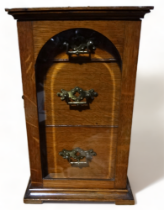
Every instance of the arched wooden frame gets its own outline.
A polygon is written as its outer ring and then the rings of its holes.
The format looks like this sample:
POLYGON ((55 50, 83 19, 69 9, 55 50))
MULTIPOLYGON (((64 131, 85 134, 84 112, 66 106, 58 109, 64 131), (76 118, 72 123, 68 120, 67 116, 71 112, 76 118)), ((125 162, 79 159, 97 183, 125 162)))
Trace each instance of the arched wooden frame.
MULTIPOLYGON (((78 34, 83 37, 87 40, 92 40, 97 49, 98 48, 99 48, 108 52, 112 55, 113 59, 107 59, 102 63, 109 62, 116 62, 120 69, 121 72, 122 68, 122 63, 120 55, 117 49, 111 41, 103 35, 95 30, 83 28, 76 28, 74 29, 70 29, 62 32, 56 35, 49 39, 41 49, 36 60, 35 70, 36 72, 36 86, 37 92, 40 92, 40 96, 37 98, 38 102, 38 110, 40 107, 40 102, 39 97, 41 97, 41 101, 44 101, 44 96, 43 85, 39 85, 43 83, 43 79, 44 81, 45 76, 50 68, 54 63, 54 59, 57 55, 66 51, 66 47, 62 44, 66 41, 69 42, 71 38, 75 36, 75 34, 78 29, 78 34)), ((45 177, 46 176, 48 172, 47 167, 47 154, 45 138, 46 138, 45 127, 45 123, 44 119, 45 119, 44 111, 42 111, 41 118, 38 112, 38 117, 43 119, 39 119, 39 125, 41 152, 42 165, 43 177, 45 177)), ((81 57, 80 59, 78 58, 75 60, 69 60, 69 62, 95 62, 90 59, 86 59, 86 57, 81 57)), ((113 70, 109 70, 109 73, 113 79, 114 75, 112 71, 113 70)), ((97 62, 102 62, 102 60, 97 60, 97 62)), ((108 68, 106 64, 104 64, 107 68, 108 68)))
POLYGON ((99 48, 111 53, 116 60, 120 67, 120 71, 122 68, 122 62, 121 57, 117 49, 111 41, 106 37, 100 33, 92 29, 82 28, 75 28, 73 29, 66 30, 50 38, 41 49, 36 60, 36 64, 35 68, 36 72, 36 81, 38 78, 40 73, 40 65, 42 68, 42 72, 43 70, 45 75, 46 73, 46 72, 52 64, 56 55, 61 53, 66 50, 65 46, 62 44, 66 41, 70 42, 68 41, 73 37, 74 37, 77 30, 81 37, 82 35, 86 40, 88 39, 93 41, 96 48, 99 48))

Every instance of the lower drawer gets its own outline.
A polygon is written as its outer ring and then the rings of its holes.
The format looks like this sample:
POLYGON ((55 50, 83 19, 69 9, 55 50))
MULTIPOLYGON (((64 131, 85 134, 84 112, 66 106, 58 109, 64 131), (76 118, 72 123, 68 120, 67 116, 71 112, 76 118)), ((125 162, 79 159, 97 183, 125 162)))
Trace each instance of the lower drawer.
POLYGON ((88 127, 82 126, 84 127, 46 127, 44 135, 42 129, 42 134, 44 137, 45 145, 45 150, 44 158, 47 160, 43 160, 46 164, 46 173, 44 178, 49 179, 106 179, 110 180, 114 179, 115 169, 115 156, 116 148, 117 134, 118 128, 104 127, 88 127), (68 160, 63 158, 59 153, 64 149, 70 151, 78 147, 85 151, 92 149, 97 155, 92 157, 91 161, 87 161, 85 156, 80 161, 89 163, 87 164, 71 164, 68 160))

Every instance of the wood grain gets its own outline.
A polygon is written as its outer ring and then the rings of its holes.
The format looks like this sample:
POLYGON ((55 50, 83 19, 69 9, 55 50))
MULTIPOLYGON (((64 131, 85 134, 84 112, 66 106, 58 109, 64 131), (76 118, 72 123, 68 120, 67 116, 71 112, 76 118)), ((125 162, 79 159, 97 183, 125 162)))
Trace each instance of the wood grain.
POLYGON ((32 23, 30 22, 19 22, 18 20, 18 28, 19 44, 21 63, 23 89, 25 108, 26 123, 28 139, 29 155, 30 161, 31 181, 33 186, 42 186, 42 176, 41 165, 40 148, 39 133, 38 122, 37 107, 36 94, 35 73, 34 63, 33 44, 32 23))
POLYGON ((96 189, 109 189, 114 188, 114 181, 104 180, 93 180, 95 179, 89 180, 85 180, 79 179, 75 180, 69 179, 52 179, 54 180, 48 179, 43 179, 43 187, 48 188, 59 188, 63 189, 67 188, 74 189, 91 189, 89 188, 96 189))
MULTIPOLYGON (((118 115, 120 107, 119 105, 121 80, 121 74, 119 66, 115 63, 108 64, 106 63, 85 63, 81 64, 67 63, 59 63, 51 66, 51 67, 48 71, 44 81, 44 91, 45 99, 44 106, 46 113, 46 125, 103 125, 118 126, 118 115), (98 94, 90 104, 86 106, 81 107, 73 106, 69 106, 65 101, 61 101, 60 97, 57 96, 57 93, 62 89, 69 91, 77 86, 85 90, 94 89, 98 94)), ((84 98, 83 101, 87 101, 84 98)))
POLYGON ((57 8, 25 8, 5 9, 5 10, 16 19, 23 20, 76 20, 74 19, 81 20, 122 20, 139 20, 139 19, 144 17, 145 14, 151 12, 149 11, 155 7, 67 7, 63 8, 59 7, 57 8))
POLYGON ((133 21, 127 21, 125 27, 125 40, 124 44, 123 63, 122 78, 121 97, 121 101, 119 123, 118 139, 117 144, 116 163, 115 186, 117 188, 125 188, 126 186, 127 170, 128 166, 129 150, 131 133, 132 119, 134 99, 136 74, 137 68, 138 54, 140 35, 140 31, 141 21, 131 22, 133 21))
MULTIPOLYGON (((116 204, 117 205, 134 205, 134 200, 130 185, 128 181, 125 189, 108 189, 92 188, 76 189, 74 188, 70 189, 64 188, 44 187, 39 189, 37 188, 31 188, 31 183, 29 182, 24 198, 24 202, 27 203, 33 203, 52 202, 80 202, 112 202, 116 204)), ((74 186, 74 183, 71 185, 74 186)), ((99 187, 99 185, 96 186, 99 187)))
MULTIPOLYGON (((106 37, 114 44, 120 55, 122 57, 123 48, 124 42, 124 24, 126 24, 126 21, 33 21, 33 27, 34 47, 35 61, 41 49, 45 44, 48 40, 49 40, 54 36, 63 31, 74 28, 86 28, 94 30, 100 33, 106 37)), ((101 51, 98 55, 107 57, 109 54, 105 52, 101 51)))
MULTIPOLYGON (((114 179, 115 157, 116 144, 118 128, 102 128, 80 127, 47 127, 46 130, 47 159, 48 168, 48 172, 49 178, 59 178, 94 179, 114 179), (78 168, 80 167, 72 167, 70 163, 65 159, 58 154, 64 149, 71 150, 76 148, 79 147, 84 150, 88 150, 93 149, 98 155, 94 156, 88 167, 78 168)), ((80 161, 86 161, 85 159, 80 161)))

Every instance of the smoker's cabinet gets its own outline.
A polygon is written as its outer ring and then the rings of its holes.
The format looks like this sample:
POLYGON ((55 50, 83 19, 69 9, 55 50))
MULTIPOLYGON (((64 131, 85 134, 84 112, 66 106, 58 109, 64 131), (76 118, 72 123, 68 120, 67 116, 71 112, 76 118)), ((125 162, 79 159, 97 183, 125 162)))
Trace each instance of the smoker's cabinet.
POLYGON ((85 8, 51 8, 5 9, 17 20, 22 74, 23 90, 30 162, 31 177, 24 198, 24 203, 38 203, 54 201, 114 202, 118 204, 135 204, 127 177, 128 160, 134 97, 136 73, 141 21, 145 13, 149 12, 154 7, 87 7, 85 8))

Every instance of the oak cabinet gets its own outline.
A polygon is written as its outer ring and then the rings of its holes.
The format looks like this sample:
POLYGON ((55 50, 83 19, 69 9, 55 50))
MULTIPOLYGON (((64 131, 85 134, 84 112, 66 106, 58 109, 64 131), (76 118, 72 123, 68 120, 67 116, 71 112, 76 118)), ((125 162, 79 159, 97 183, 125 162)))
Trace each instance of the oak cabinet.
POLYGON ((137 62, 140 35, 141 19, 154 7, 87 7, 85 8, 50 8, 6 9, 7 12, 17 19, 23 87, 23 93, 29 150, 31 177, 24 198, 24 203, 39 203, 53 201, 115 202, 117 204, 135 204, 127 177, 128 160, 132 120, 137 62))

